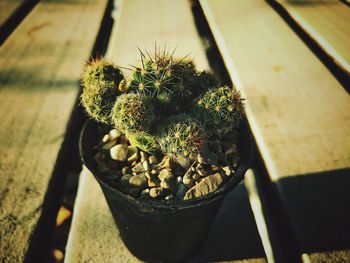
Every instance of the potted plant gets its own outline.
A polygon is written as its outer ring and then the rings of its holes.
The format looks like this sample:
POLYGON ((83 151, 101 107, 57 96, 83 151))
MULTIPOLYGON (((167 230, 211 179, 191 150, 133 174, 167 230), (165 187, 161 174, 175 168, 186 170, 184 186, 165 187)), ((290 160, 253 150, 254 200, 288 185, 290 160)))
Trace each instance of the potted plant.
POLYGON ((186 258, 196 250, 206 236, 211 223, 219 208, 224 195, 242 179, 251 159, 252 145, 249 133, 244 117, 242 98, 238 92, 227 86, 221 86, 211 73, 196 70, 193 62, 186 57, 178 59, 164 50, 156 50, 154 54, 140 51, 141 58, 140 65, 131 67, 129 76, 124 77, 119 68, 103 59, 94 60, 87 65, 82 76, 83 91, 81 97, 81 102, 89 116, 93 119, 86 123, 82 132, 80 143, 82 160, 101 186, 122 238, 129 250, 142 260, 159 262, 180 261, 186 258))

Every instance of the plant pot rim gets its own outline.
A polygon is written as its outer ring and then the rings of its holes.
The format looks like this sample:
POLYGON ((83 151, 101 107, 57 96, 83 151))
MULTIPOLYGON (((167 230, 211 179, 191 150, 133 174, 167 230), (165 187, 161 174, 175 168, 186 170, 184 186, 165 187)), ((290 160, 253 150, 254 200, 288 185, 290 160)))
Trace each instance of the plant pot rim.
MULTIPOLYGON (((150 208, 172 210, 185 209, 191 207, 199 206, 205 203, 211 202, 223 196, 241 182, 247 169, 249 168, 254 156, 254 147, 252 137, 247 120, 244 118, 240 126, 240 137, 239 144, 241 144, 243 139, 245 141, 244 147, 247 147, 245 156, 239 160, 237 169, 234 174, 230 176, 229 180, 227 181, 215 191, 206 195, 205 196, 188 200, 183 200, 169 199, 171 200, 154 199, 136 198, 130 195, 123 193, 117 189, 112 187, 106 182, 101 177, 94 164, 93 158, 88 158, 88 151, 86 151, 86 146, 85 137, 93 126, 103 125, 89 118, 84 124, 79 137, 79 147, 80 157, 82 162, 94 176, 99 183, 117 195, 136 203, 140 204, 146 208, 150 208)), ((241 154, 243 150, 239 147, 241 154)))

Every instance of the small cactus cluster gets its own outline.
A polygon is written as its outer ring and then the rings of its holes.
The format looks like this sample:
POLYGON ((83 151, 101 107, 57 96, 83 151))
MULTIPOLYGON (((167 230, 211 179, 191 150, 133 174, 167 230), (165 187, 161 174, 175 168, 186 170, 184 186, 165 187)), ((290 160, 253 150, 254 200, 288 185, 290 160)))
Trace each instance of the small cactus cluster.
POLYGON ((160 129, 159 143, 161 148, 163 152, 167 153, 171 157, 179 157, 188 158, 191 153, 198 153, 201 149, 205 142, 206 138, 206 134, 202 126, 198 121, 187 114, 179 114, 171 117, 165 121, 165 125, 160 129))
POLYGON ((218 133, 219 136, 224 135, 238 127, 243 117, 243 106, 241 97, 239 93, 231 88, 226 86, 222 87, 210 89, 205 93, 197 98, 196 103, 194 107, 194 113, 199 119, 203 120, 208 130, 212 132, 218 133))
POLYGON ((147 52, 140 51, 141 61, 140 66, 134 66, 129 76, 124 77, 118 67, 102 59, 92 61, 85 69, 82 76, 83 92, 81 98, 82 103, 89 115, 97 121, 114 127, 126 135, 131 145, 137 147, 143 151, 151 153, 158 152, 170 157, 175 157, 191 158, 206 148, 208 139, 216 134, 222 136, 233 129, 238 127, 243 115, 243 104, 239 93, 228 87, 220 87, 217 80, 210 72, 202 71, 197 71, 192 60, 186 57, 182 58, 176 58, 165 50, 163 51, 157 50, 151 55, 147 52))
POLYGON ((150 98, 140 94, 129 93, 120 95, 116 100, 113 108, 111 117, 113 122, 118 128, 118 129, 124 133, 132 133, 142 131, 146 132, 150 129, 153 122, 155 118, 153 107, 150 98))
POLYGON ((86 111, 91 117, 97 121, 107 124, 109 123, 110 115, 112 109, 114 105, 116 97, 121 94, 117 88, 119 84, 123 79, 123 76, 120 70, 111 63, 105 60, 101 59, 97 59, 92 61, 88 64, 83 72, 82 76, 83 92, 81 96, 81 101, 86 111))

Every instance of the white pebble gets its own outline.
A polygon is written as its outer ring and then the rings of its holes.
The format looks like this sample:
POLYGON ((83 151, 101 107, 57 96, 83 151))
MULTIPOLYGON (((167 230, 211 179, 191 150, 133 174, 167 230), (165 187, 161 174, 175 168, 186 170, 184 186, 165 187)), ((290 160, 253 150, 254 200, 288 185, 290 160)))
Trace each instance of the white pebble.
POLYGON ((107 134, 105 134, 102 140, 103 143, 106 143, 109 139, 109 135, 107 134))
POLYGON ((113 129, 111 131, 110 129, 109 136, 110 140, 114 140, 120 137, 122 134, 119 130, 113 129))

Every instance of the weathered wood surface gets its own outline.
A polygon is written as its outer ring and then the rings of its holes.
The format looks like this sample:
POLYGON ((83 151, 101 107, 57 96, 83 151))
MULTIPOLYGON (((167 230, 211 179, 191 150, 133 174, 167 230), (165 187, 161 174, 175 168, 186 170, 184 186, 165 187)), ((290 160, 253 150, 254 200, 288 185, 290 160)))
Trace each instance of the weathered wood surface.
POLYGON ((350 167, 350 97, 342 87, 325 67, 274 11, 270 6, 263 1, 228 1, 223 0, 219 1, 202 1, 208 19, 222 53, 229 72, 236 86, 243 94, 246 99, 246 111, 260 150, 266 163, 268 171, 274 180, 283 177, 350 167))
POLYGON ((4 23, 11 17, 16 10, 22 6, 25 1, 26 0, 0 0, 0 29, 4 23))
POLYGON ((0 250, 1 260, 7 262, 22 262, 30 241, 31 236, 40 216, 43 202, 61 144, 65 135, 65 130, 79 90, 78 80, 85 61, 91 53, 107 2, 106 0, 73 0, 71 1, 43 1, 39 3, 6 41, 0 50, 0 116, 1 120, 0 135, 0 250))
MULTIPOLYGON (((153 50, 155 45, 162 47, 166 44, 170 49, 177 47, 176 54, 180 56, 191 53, 198 68, 207 69, 208 65, 202 45, 196 31, 189 3, 185 0, 177 1, 134 1, 128 0, 123 2, 119 19, 113 31, 112 40, 107 53, 107 57, 119 65, 126 66, 139 58, 137 47, 153 50), (143 11, 147 9, 147 14, 143 11)), ((73 220, 66 251, 65 262, 138 262, 125 247, 120 237, 102 192, 98 184, 91 174, 85 170, 81 175, 78 194, 76 199, 73 220)), ((193 262, 231 261, 245 259, 249 262, 265 262, 264 254, 258 234, 250 208, 247 193, 242 183, 225 201, 207 240, 202 249, 194 258, 193 262)))
POLYGON ((349 50, 350 36, 350 8, 340 1, 336 0, 310 1, 284 0, 276 0, 304 30, 307 33, 328 53, 341 68, 350 74, 350 54, 349 50))
POLYGON ((202 0, 201 3, 233 81, 246 99, 246 110, 248 119, 270 176, 288 212, 300 246, 304 252, 333 250, 349 248, 350 218, 350 195, 348 191, 350 169, 350 97, 326 68, 269 5, 264 1, 240 0, 235 1, 225 0, 202 0))

